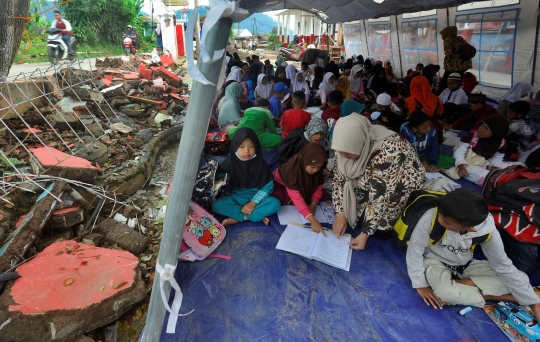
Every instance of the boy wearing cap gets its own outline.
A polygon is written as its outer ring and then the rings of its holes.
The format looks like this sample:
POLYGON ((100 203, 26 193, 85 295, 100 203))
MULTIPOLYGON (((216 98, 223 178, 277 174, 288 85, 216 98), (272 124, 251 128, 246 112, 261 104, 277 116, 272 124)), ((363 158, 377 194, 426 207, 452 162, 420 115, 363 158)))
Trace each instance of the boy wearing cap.
POLYGON ((495 115, 499 114, 496 108, 486 103, 486 95, 480 93, 471 94, 468 98, 468 102, 471 109, 471 112, 465 116, 451 124, 445 124, 443 127, 444 130, 456 129, 459 130, 464 130, 468 131, 472 129, 478 129, 480 123, 487 117, 491 115, 495 115))
POLYGON ((439 96, 443 104, 445 104, 449 102, 458 105, 467 103, 467 96, 465 92, 461 87, 461 75, 458 73, 453 73, 448 76, 447 82, 447 88, 443 90, 439 96))
POLYGON ((388 129, 397 133, 399 133, 399 118, 398 114, 395 113, 390 110, 390 108, 385 108, 382 112, 378 117, 375 123, 376 125, 380 125, 385 127, 388 129))
POLYGON ((374 123, 375 123, 383 111, 388 110, 392 112, 392 106, 391 97, 389 94, 385 93, 381 93, 381 94, 377 96, 376 103, 377 107, 377 111, 376 111, 372 113, 370 118, 373 124, 374 123))
POLYGON ((270 111, 274 116, 277 122, 281 121, 282 111, 282 100, 285 98, 286 94, 291 94, 292 92, 287 86, 284 82, 279 82, 274 85, 273 91, 274 89, 274 94, 270 100, 270 111))

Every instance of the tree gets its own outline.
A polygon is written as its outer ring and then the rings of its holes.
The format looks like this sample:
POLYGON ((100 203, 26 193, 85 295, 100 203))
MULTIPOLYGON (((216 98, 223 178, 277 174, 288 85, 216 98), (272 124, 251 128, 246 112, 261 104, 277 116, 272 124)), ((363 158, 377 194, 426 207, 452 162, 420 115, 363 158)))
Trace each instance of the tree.
POLYGON ((273 26, 272 29, 271 33, 273 34, 277 34, 278 32, 278 28, 277 26, 273 26))
MULTIPOLYGON (((71 23, 75 37, 81 42, 91 45, 96 45, 102 43, 120 43, 126 31, 126 26, 135 24, 135 20, 143 5, 144 0, 73 0, 61 6, 61 10, 65 18, 71 23)), ((62 1, 57 0, 57 3, 62 1)))
POLYGON ((30 0, 0 0, 0 23, 0 79, 7 76, 17 53, 19 47, 26 23, 26 19, 16 18, 15 17, 25 18, 28 16, 30 4, 30 0))

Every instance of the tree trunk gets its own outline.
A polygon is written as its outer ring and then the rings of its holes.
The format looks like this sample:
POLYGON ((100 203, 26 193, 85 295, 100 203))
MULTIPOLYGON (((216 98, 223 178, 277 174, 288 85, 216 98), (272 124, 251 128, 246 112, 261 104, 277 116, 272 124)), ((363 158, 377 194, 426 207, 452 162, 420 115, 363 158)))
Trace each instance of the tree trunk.
POLYGON ((16 17, 28 17, 30 0, 0 0, 0 8, 3 8, 0 12, 0 79, 7 76, 12 65, 18 50, 26 24, 25 19, 15 18, 16 17))
POLYGON ((338 25, 338 32, 337 41, 337 45, 341 47, 342 46, 344 45, 343 29, 343 25, 344 24, 340 23, 338 25))

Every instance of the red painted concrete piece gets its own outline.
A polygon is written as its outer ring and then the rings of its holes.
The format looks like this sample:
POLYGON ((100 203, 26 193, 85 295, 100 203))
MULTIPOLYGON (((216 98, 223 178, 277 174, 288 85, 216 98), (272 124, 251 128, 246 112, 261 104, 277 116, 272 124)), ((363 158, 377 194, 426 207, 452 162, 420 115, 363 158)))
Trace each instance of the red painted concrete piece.
POLYGON ((122 75, 124 79, 129 80, 137 80, 139 77, 139 75, 132 73, 126 73, 122 75))
POLYGON ((160 67, 159 71, 163 73, 172 79, 176 81, 180 81, 181 80, 180 77, 171 72, 165 68, 164 67, 160 67))
POLYGON ((54 243, 41 252, 36 258, 18 268, 17 271, 21 277, 15 281, 10 294, 12 298, 18 305, 9 305, 9 311, 19 311, 24 314, 34 314, 57 310, 64 310, 81 309, 100 302, 127 288, 132 286, 136 273, 136 268, 139 262, 138 258, 129 252, 107 249, 81 243, 72 240, 54 243), (121 282, 127 282, 120 286, 121 282))
POLYGON ((153 79, 152 74, 153 76, 153 71, 146 68, 146 66, 142 64, 139 64, 138 67, 140 76, 142 79, 146 79, 148 80, 153 79))
POLYGON ((167 67, 173 64, 174 62, 171 56, 169 55, 164 55, 160 56, 161 63, 166 67, 167 67))
POLYGON ((41 133, 42 131, 38 129, 34 128, 27 128, 22 130, 24 131, 22 132, 29 133, 41 133))
POLYGON ((30 149, 31 153, 35 156, 44 167, 51 166, 70 167, 79 169, 83 168, 90 169, 97 169, 88 160, 75 156, 70 155, 60 151, 52 147, 40 147, 36 148, 30 149))

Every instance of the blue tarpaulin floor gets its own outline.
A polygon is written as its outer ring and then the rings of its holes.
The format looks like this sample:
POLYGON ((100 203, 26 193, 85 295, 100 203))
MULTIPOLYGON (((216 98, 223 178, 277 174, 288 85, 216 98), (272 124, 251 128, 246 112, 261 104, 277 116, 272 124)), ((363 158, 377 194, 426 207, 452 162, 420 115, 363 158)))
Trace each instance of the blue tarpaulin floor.
MULTIPOLYGON (((272 215, 270 226, 248 222, 227 227, 227 237, 214 253, 229 255, 231 260, 211 259, 195 262, 178 262, 176 278, 184 294, 182 314, 194 310, 189 316, 179 317, 175 335, 163 332, 161 341, 388 341, 457 341, 462 340, 509 341, 482 309, 476 308, 467 317, 463 317, 449 307, 439 310, 428 307, 412 287, 407 272, 405 255, 388 240, 369 239, 366 251, 353 252, 350 273, 275 248, 284 227, 279 225, 277 215, 272 215)), ((480 189, 471 184, 464 183, 465 187, 480 189)))

